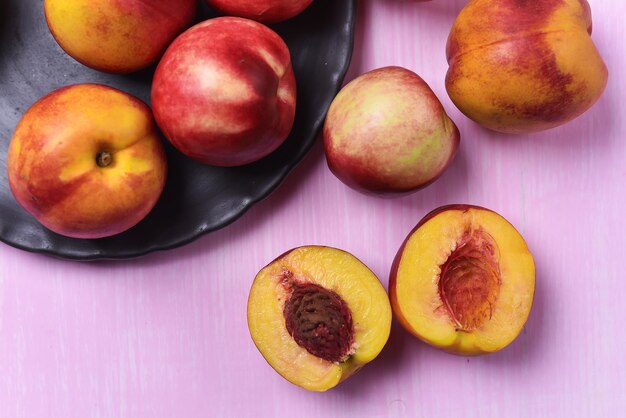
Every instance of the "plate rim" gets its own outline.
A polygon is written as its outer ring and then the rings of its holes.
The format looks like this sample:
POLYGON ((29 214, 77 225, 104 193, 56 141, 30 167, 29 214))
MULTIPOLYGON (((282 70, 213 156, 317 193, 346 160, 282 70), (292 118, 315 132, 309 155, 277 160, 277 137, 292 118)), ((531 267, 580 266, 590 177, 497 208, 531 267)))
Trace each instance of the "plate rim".
MULTIPOLYGON (((185 246, 212 232, 222 229, 232 224, 242 217, 255 205, 266 199, 284 182, 287 177, 304 159, 319 138, 325 117, 321 117, 319 120, 315 120, 312 129, 313 133, 312 140, 304 145, 296 157, 285 164, 282 171, 269 181, 261 192, 253 196, 245 196, 242 200, 242 205, 240 209, 224 217, 216 226, 210 226, 206 222, 197 226, 193 232, 182 238, 164 245, 148 245, 141 250, 114 255, 106 254, 106 251, 98 250, 72 253, 67 251, 61 253, 50 247, 32 247, 16 242, 8 240, 4 234, 0 234, 0 242, 17 249, 35 254, 39 254, 67 261, 118 261, 140 258, 149 254, 161 251, 168 251, 185 246)), ((345 57, 341 66, 337 67, 338 83, 332 91, 332 97, 335 97, 342 88, 353 57, 358 9, 358 0, 346 0, 349 2, 348 19, 341 28, 341 32, 347 30, 348 40, 345 57)), ((328 112, 327 108, 324 115, 328 112)))

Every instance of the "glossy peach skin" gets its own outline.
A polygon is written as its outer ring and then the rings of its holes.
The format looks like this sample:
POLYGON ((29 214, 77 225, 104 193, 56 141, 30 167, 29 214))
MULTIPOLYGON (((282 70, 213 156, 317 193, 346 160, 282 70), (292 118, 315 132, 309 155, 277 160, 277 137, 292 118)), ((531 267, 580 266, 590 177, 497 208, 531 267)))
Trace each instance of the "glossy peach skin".
POLYGON ((608 71, 591 38, 592 22, 588 0, 470 0, 457 18, 448 37, 447 54, 449 68, 446 78, 446 87, 451 99, 462 112, 478 123, 492 130, 509 133, 523 133, 539 131, 559 126, 581 115, 599 99, 607 85, 608 71))
POLYGON ((98 238, 117 234, 134 226, 148 214, 158 200, 165 183, 167 168, 166 156, 149 108, 141 101, 123 92, 103 85, 82 84, 59 89, 40 99, 24 114, 15 131, 9 147, 7 159, 9 184, 17 202, 47 228, 60 234, 78 238, 98 238), (98 165, 98 158, 107 155, 108 165, 98 165))
POLYGON ((221 166, 235 166, 250 163, 268 155, 284 142, 293 127, 296 104, 296 86, 289 50, 280 36, 267 27, 251 20, 232 17, 222 17, 205 21, 191 28, 175 40, 165 53, 155 72, 152 88, 152 104, 157 123, 171 143, 184 154, 206 164, 221 166))
MULTIPOLYGON (((270 263, 258 273, 251 288, 248 303, 248 326, 254 343, 268 363, 282 376, 292 383, 308 390, 323 391, 330 389, 354 374, 362 367, 376 358, 389 338, 391 325, 391 309, 385 289, 373 272, 353 255, 335 248, 319 246, 304 246, 286 252, 270 263), (285 305, 291 298, 294 284, 320 286, 336 294, 344 301, 352 319, 351 344, 344 358, 337 361, 330 361, 313 354, 295 340, 286 326, 285 305)), ((314 316, 320 315, 320 310, 310 310, 314 316)))
POLYGON ((453 161, 460 143, 460 135, 456 126, 447 115, 439 100, 427 84, 415 72, 399 67, 384 67, 363 74, 345 86, 334 99, 327 114, 323 131, 325 153, 329 168, 339 179, 352 188, 367 193, 386 195, 398 195, 413 192, 434 182, 453 161))
POLYGON ((208 4, 223 13, 229 15, 252 19, 266 24, 275 23, 289 19, 296 16, 309 7, 313 0, 205 0, 208 4))
POLYGON ((72 57, 87 66, 101 71, 115 73, 130 73, 147 67, 157 62, 171 41, 191 24, 196 12, 196 0, 190 0, 44 0, 44 9, 49 28, 60 46, 72 57))
POLYGON ((522 330, 532 307, 535 285, 535 270, 533 258, 524 240, 511 224, 495 212, 481 207, 468 205, 450 205, 436 209, 424 217, 408 235, 398 251, 390 272, 390 298, 394 315, 405 329, 426 343, 455 354, 476 355, 495 352, 510 344, 522 330), (463 251, 459 240, 468 236, 481 235, 488 238, 493 246, 486 247, 483 240, 474 253, 465 253, 463 264, 454 266, 460 274, 453 278, 456 282, 441 282, 448 259, 458 250, 463 251), (485 255, 494 259, 493 267, 498 280, 489 283, 482 281, 486 278, 480 268, 488 265, 485 255), (480 254, 484 258, 475 258, 474 254, 480 254))

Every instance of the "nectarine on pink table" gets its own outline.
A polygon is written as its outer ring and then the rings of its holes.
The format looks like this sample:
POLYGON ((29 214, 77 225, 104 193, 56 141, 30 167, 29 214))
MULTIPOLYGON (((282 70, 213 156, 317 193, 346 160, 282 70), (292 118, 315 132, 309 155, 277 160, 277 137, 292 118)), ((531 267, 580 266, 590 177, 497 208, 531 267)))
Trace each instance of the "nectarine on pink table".
POLYGON ((131 95, 105 85, 81 84, 58 89, 39 100, 24 114, 15 131, 8 150, 7 163, 9 184, 17 202, 47 228, 62 235, 78 238, 99 238, 120 233, 134 226, 148 214, 156 203, 164 187, 167 170, 167 162, 161 139, 158 135, 149 107, 131 95))
POLYGON ((384 67, 369 72, 358 77, 345 86, 332 102, 326 118, 323 132, 325 152, 329 168, 342 181, 352 188, 368 193, 393 195, 410 193, 420 189, 435 181, 454 159, 460 142, 460 134, 455 124, 448 116, 439 100, 423 79, 410 70, 399 67, 384 67))
POLYGON ((507 133, 525 133, 539 131, 559 126, 581 115, 599 99, 606 87, 608 76, 607 68, 591 38, 592 26, 591 10, 587 0, 539 0, 527 1, 505 0, 470 0, 458 16, 448 37, 447 52, 449 67, 446 79, 446 87, 451 99, 462 112, 478 123, 490 129, 507 133))
POLYGON ((199 23, 178 37, 167 50, 155 72, 152 88, 152 104, 157 123, 171 143, 182 153, 203 163, 219 166, 236 166, 250 163, 268 155, 284 142, 293 127, 296 104, 296 84, 289 49, 279 35, 264 25, 248 19, 232 17, 219 17, 199 23))

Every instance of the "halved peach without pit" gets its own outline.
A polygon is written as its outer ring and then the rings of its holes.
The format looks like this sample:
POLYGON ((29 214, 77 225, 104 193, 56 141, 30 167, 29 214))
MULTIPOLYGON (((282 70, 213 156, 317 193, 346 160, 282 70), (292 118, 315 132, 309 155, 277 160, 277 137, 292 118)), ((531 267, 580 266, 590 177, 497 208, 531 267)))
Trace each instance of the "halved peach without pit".
POLYGON ((248 325, 254 343, 270 365, 287 380, 308 390, 323 391, 330 389, 351 375, 379 354, 389 338, 392 314, 387 293, 374 273, 355 257, 344 251, 329 247, 306 246, 291 250, 275 260, 258 273, 251 288, 248 304, 248 325))
POLYGON ((535 268, 533 258, 524 240, 517 230, 499 214, 481 207, 465 205, 453 205, 436 209, 421 220, 409 235, 396 255, 390 274, 390 299, 395 316, 408 331, 427 343, 456 354, 473 355, 495 352, 510 344, 520 333, 530 313, 535 289, 535 268))

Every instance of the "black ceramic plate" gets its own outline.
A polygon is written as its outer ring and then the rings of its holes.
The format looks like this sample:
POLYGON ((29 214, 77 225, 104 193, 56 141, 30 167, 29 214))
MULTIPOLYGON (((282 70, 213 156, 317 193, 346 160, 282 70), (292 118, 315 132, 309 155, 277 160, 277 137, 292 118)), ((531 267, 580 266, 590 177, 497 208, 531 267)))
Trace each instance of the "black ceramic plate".
MULTIPOLYGON (((149 103, 152 70, 128 76, 110 75, 91 70, 77 63, 62 51, 49 33, 44 17, 42 0, 0 0, 0 240, 15 247, 71 259, 110 259, 136 257, 152 251, 173 248, 189 242, 203 234, 227 225, 238 218, 252 205, 268 195, 303 157, 313 144, 329 105, 341 85, 351 57, 356 6, 356 0, 315 0, 312 6, 300 16, 273 27, 285 40, 289 46, 298 83, 298 105, 294 129, 284 145, 267 158, 249 165, 235 168, 220 168, 202 165, 189 159, 168 146, 169 176, 163 195, 154 210, 137 226, 117 236, 94 240, 82 240, 63 237, 44 228, 18 205, 10 192, 6 172, 6 154, 12 133, 23 112, 42 96, 59 87, 73 83, 94 82, 110 85, 130 93, 149 103)), ((215 15, 203 6, 197 20, 202 20, 215 15)))

